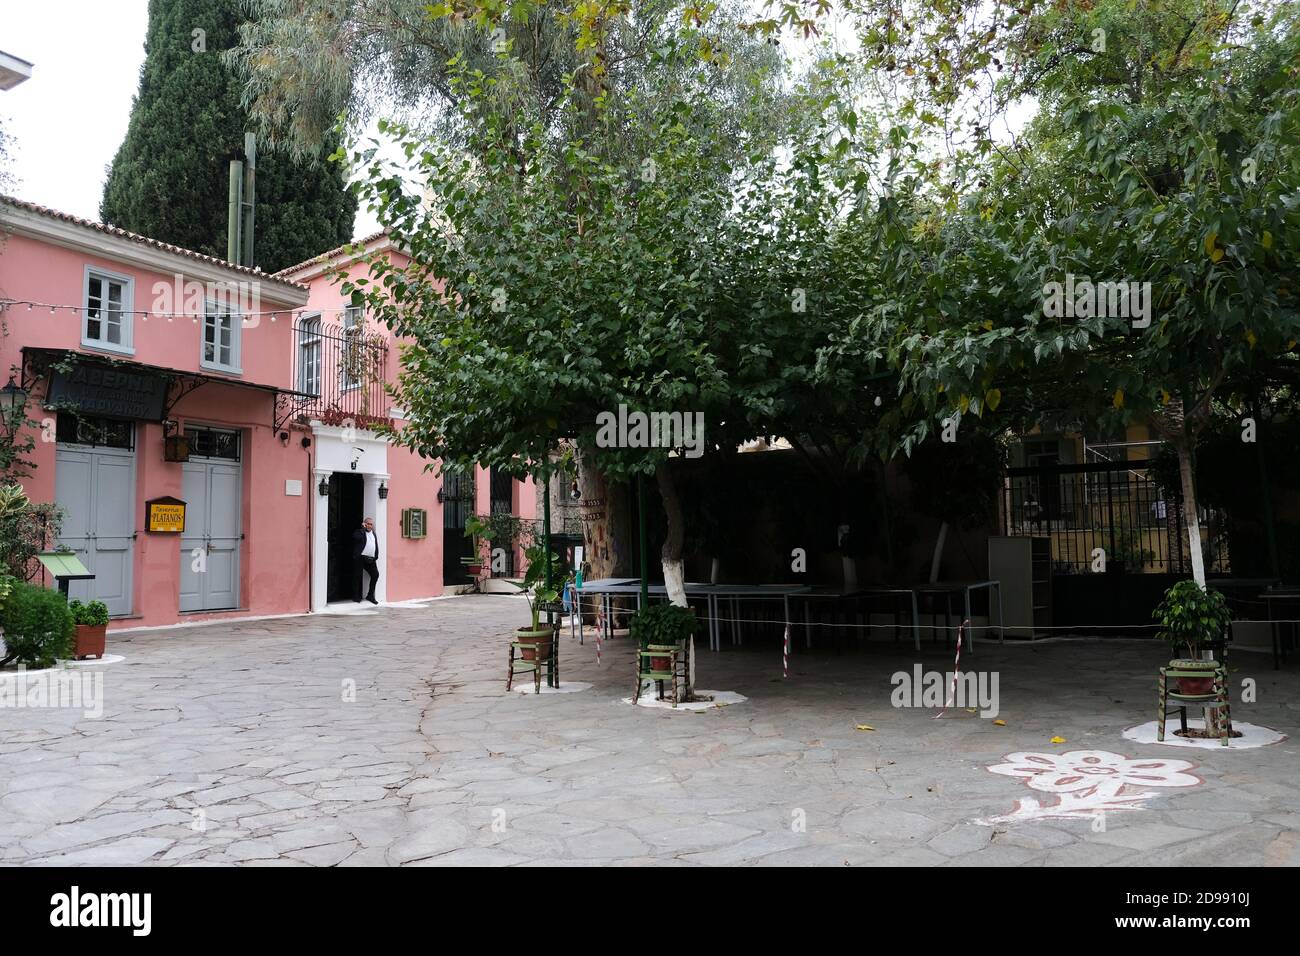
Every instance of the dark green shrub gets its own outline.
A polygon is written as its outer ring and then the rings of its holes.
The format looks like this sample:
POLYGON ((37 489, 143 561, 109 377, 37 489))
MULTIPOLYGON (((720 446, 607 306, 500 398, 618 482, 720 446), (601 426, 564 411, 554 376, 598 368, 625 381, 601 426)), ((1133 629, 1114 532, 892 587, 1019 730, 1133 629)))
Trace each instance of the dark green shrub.
POLYGON ((66 658, 72 653, 74 626, 73 615, 63 595, 57 591, 21 582, 14 585, 0 613, 0 623, 6 648, 6 655, 0 665, 19 664, 31 668, 49 667, 57 658, 66 658))
POLYGON ((674 645, 688 638, 695 629, 696 619, 691 609, 669 604, 658 604, 645 607, 636 612, 631 618, 630 629, 631 636, 644 648, 649 645, 666 646, 674 645))

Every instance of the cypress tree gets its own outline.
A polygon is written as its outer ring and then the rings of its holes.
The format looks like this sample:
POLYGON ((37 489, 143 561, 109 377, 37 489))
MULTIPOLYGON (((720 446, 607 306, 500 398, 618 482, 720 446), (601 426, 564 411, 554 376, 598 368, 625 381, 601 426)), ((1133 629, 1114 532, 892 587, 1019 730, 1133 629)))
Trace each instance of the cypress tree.
MULTIPOLYGON (((100 212, 101 221, 150 237, 225 259, 227 243, 229 160, 243 157, 243 133, 252 128, 241 104, 241 81, 222 63, 222 52, 238 44, 239 6, 226 0, 150 0, 145 59, 126 135, 108 171, 100 212)), ((257 159, 255 265, 271 273, 350 240, 357 200, 346 191, 341 167, 318 158, 300 161, 259 148, 257 159)))

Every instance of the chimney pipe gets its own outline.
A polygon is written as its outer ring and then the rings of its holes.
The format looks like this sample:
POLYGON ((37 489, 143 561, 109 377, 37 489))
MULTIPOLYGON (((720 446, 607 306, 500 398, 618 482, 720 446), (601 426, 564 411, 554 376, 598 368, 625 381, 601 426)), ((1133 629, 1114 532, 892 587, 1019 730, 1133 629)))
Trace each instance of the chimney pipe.
POLYGON ((254 237, 256 190, 256 138, 253 132, 245 132, 244 145, 246 155, 243 172, 242 207, 243 217, 241 225, 242 233, 242 259, 241 264, 250 268, 254 267, 254 237))
POLYGON ((228 223, 227 250, 227 261, 233 264, 239 264, 241 249, 243 243, 241 235, 244 173, 243 164, 240 160, 231 160, 229 166, 228 223))

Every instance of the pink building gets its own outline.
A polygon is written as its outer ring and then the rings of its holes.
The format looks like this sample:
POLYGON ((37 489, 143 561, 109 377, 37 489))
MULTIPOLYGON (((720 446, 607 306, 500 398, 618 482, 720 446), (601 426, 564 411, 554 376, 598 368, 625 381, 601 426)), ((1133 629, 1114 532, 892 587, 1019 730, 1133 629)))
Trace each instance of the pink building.
MULTIPOLYGON (((72 596, 105 600, 116 628, 238 616, 301 613, 353 598, 357 583, 350 538, 363 516, 374 517, 380 552, 378 597, 390 601, 434 596, 463 581, 464 516, 497 508, 533 517, 535 493, 518 482, 493 481, 489 471, 446 481, 409 452, 392 447, 373 428, 402 418, 383 387, 396 373, 397 354, 388 332, 345 304, 325 270, 331 254, 275 276, 30 204, 0 199, 0 370, 28 392, 34 469, 21 481, 32 500, 56 502, 65 512, 59 544, 75 551, 97 577, 73 585, 72 596)), ((371 249, 387 241, 381 235, 367 241, 371 249)))
MULTIPOLYGON (((318 498, 313 523, 312 608, 341 597, 339 569, 348 562, 336 556, 360 513, 375 516, 381 545, 388 555, 387 600, 406 600, 440 594, 444 585, 469 584, 462 560, 472 548, 463 531, 470 514, 504 512, 531 519, 536 516, 536 492, 531 482, 519 482, 493 469, 477 468, 474 474, 436 476, 429 462, 402 448, 394 447, 372 427, 382 422, 400 430, 406 420, 403 410, 393 405, 383 385, 397 379, 399 365, 398 344, 386 327, 369 319, 361 308, 351 306, 340 290, 341 274, 353 278, 369 274, 364 258, 378 252, 400 265, 408 259, 382 231, 277 273, 276 277, 309 288, 307 306, 296 314, 292 363, 296 389, 312 397, 294 419, 311 432, 314 442, 314 481, 330 483, 330 495, 318 498), (427 537, 416 539, 404 533, 412 509, 429 516, 427 537), (388 499, 380 498, 379 489, 387 486, 388 499)), ((512 573, 520 558, 516 548, 506 573, 512 573)))

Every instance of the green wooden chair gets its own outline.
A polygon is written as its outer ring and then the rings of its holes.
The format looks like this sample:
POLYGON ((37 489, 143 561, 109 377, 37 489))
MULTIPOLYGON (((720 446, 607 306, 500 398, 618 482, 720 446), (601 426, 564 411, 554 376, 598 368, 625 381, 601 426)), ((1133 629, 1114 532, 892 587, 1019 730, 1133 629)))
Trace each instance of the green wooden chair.
POLYGON ((644 681, 653 680, 657 687, 657 699, 664 700, 664 681, 670 682, 673 708, 679 703, 679 682, 686 692, 685 697, 690 697, 688 656, 684 643, 673 645, 648 645, 636 653, 636 684, 633 696, 633 704, 638 702, 644 681), (669 661, 666 669, 652 663, 657 659, 669 661))
POLYGON ((1175 710, 1179 712, 1181 731, 1185 737, 1187 732, 1187 705, 1198 704, 1217 711, 1221 745, 1227 747, 1232 733, 1229 699, 1227 688, 1227 668, 1221 663, 1212 671, 1214 683, 1212 691, 1207 694, 1185 694, 1169 690, 1169 678, 1203 678, 1207 676, 1207 670, 1170 667, 1160 667, 1158 727, 1157 740, 1164 741, 1167 715, 1175 710), (1175 704, 1171 709, 1170 700, 1175 704))
POLYGON ((539 693, 544 669, 549 682, 553 676, 556 686, 559 682, 558 649, 559 641, 559 624, 553 626, 549 655, 543 659, 537 656, 537 646, 536 642, 515 640, 510 643, 508 667, 507 691, 511 690, 516 673, 529 673, 533 675, 535 693, 539 693), (522 655, 525 649, 533 651, 534 656, 532 660, 525 660, 522 655))

